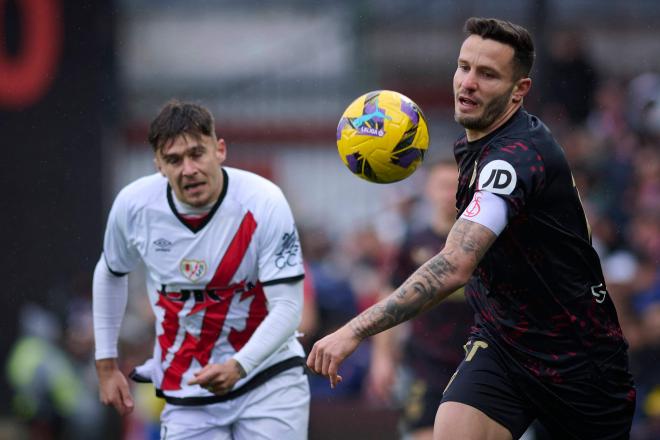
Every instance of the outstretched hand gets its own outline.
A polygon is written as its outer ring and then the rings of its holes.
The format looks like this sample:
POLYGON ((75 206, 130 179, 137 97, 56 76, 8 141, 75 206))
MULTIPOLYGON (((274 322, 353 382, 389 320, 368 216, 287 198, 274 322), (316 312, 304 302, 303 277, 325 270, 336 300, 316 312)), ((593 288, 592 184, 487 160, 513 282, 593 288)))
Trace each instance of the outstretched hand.
POLYGON ((348 326, 345 326, 331 334, 326 336, 315 343, 307 359, 307 366, 316 373, 329 378, 331 388, 333 388, 342 381, 342 377, 338 373, 339 366, 349 355, 355 351, 361 341, 348 326))

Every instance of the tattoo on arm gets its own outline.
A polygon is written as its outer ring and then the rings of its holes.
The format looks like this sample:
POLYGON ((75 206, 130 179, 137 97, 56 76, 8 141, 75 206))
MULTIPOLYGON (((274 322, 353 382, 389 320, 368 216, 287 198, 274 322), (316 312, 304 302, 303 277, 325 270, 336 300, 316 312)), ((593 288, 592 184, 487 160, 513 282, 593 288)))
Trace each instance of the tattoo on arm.
POLYGON ((452 244, 456 246, 469 258, 474 259, 475 267, 485 254, 497 237, 494 233, 487 228, 477 223, 462 219, 459 219, 454 225, 447 240, 447 245, 452 244))
POLYGON ((452 228, 443 251, 432 258, 423 265, 389 296, 371 307, 350 321, 349 325, 355 335, 361 339, 378 333, 416 316, 421 312, 435 305, 462 285, 467 276, 472 273, 483 256, 496 238, 495 234, 483 226, 460 218, 452 228))

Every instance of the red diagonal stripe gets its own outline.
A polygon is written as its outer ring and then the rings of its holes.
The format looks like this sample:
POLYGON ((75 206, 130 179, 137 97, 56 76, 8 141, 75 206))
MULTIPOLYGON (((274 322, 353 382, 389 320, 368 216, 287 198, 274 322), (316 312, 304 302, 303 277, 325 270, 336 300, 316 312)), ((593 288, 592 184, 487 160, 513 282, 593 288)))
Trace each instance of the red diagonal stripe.
POLYGON ((205 312, 199 340, 194 355, 202 366, 206 365, 210 358, 212 350, 222 331, 229 307, 231 303, 231 299, 232 293, 228 292, 222 296, 222 301, 214 304, 208 307, 205 312))
POLYGON ((253 296, 248 315, 244 329, 240 331, 232 328, 228 336, 228 340, 235 350, 238 351, 243 347, 252 336, 256 329, 268 314, 267 301, 261 284, 259 282, 252 291, 244 293, 241 297, 241 301, 246 300, 249 296, 253 296))
POLYGON ((216 270, 214 276, 207 286, 207 289, 217 289, 226 287, 234 275, 246 253, 257 225, 251 212, 248 211, 245 215, 238 230, 216 270))
POLYGON ((179 327, 178 314, 184 306, 184 302, 172 301, 159 294, 157 305, 164 309, 164 317, 162 323, 163 333, 157 337, 161 348, 161 361, 164 361, 169 349, 174 343, 179 327))
MULTIPOLYGON (((228 285, 238 268, 246 253, 257 225, 252 213, 248 211, 243 218, 239 227, 216 270, 212 279, 205 288, 209 290, 216 290, 216 294, 221 297, 221 301, 217 302, 207 298, 202 303, 196 304, 189 314, 198 313, 205 308, 205 314, 199 339, 187 333, 183 342, 166 371, 161 386, 162 390, 177 390, 181 388, 181 380, 183 375, 191 365, 194 356, 202 366, 207 364, 214 346, 221 333, 233 295, 233 289, 227 289, 228 285)), ((165 328, 165 337, 158 339, 164 354, 172 345, 178 329, 178 319, 176 319, 173 326, 165 328)), ((166 311, 166 317, 175 318, 183 305, 179 306, 173 306, 171 301, 159 301, 166 311)))
POLYGON ((193 336, 187 333, 181 346, 172 360, 171 364, 165 372, 161 385, 161 390, 177 390, 181 388, 181 379, 183 375, 189 368, 193 357, 197 341, 193 336))

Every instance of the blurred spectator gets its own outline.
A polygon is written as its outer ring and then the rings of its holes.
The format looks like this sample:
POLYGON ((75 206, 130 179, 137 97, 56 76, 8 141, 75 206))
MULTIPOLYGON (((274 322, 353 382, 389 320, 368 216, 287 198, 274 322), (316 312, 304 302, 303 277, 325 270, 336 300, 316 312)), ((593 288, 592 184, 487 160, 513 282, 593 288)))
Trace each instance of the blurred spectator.
MULTIPOLYGON (((315 341, 322 335, 335 330, 359 309, 357 299, 349 280, 351 263, 337 255, 339 249, 328 235, 327 231, 321 228, 300 229, 301 243, 310 274, 313 281, 318 318, 318 324, 313 334, 304 340, 315 341)), ((365 377, 368 366, 368 345, 364 345, 353 357, 351 362, 344 363, 342 370, 343 381, 342 386, 333 390, 322 376, 310 375, 310 387, 312 399, 317 399, 330 397, 337 398, 358 398, 361 394, 363 378, 365 377)))
MULTIPOLYGON (((407 329, 399 326, 377 335, 373 339, 373 347, 370 374, 370 390, 377 399, 388 403, 395 399, 395 390, 404 389, 403 401, 402 428, 413 440, 432 439, 435 415, 441 399, 443 391, 464 355, 462 346, 467 340, 470 325, 473 321, 473 312, 464 299, 461 291, 443 303, 411 321, 407 329), (404 365, 400 375, 397 371, 400 362, 404 365)), ((402 245, 395 262, 390 285, 399 286, 420 265, 442 249, 449 231, 455 220, 456 213, 455 200, 458 172, 454 162, 446 161, 430 165, 424 188, 424 200, 430 208, 430 217, 425 228, 410 233, 402 245)))
POLYGON ((656 136, 660 135, 660 74, 653 72, 647 72, 639 75, 632 80, 629 85, 628 108, 629 121, 633 129, 639 134, 656 136))
POLYGON ((655 292, 639 304, 640 309, 641 331, 644 336, 645 346, 641 349, 633 351, 631 364, 638 391, 638 400, 637 421, 634 438, 647 440, 660 438, 660 370, 657 365, 660 358, 660 283, 656 281, 655 292))
POLYGON ((12 405, 15 415, 27 426, 28 438, 43 440, 56 439, 77 440, 103 437, 104 412, 98 401, 93 372, 90 368, 92 344, 91 333, 91 308, 87 309, 81 304, 74 302, 68 314, 66 327, 63 335, 62 326, 55 314, 35 304, 28 304, 22 309, 20 319, 22 334, 15 344, 8 359, 7 370, 9 382, 14 390, 12 405), (62 335, 64 339, 64 349, 61 345, 62 335))
POLYGON ((624 85, 619 81, 613 79, 609 79, 599 84, 596 90, 595 97, 595 104, 588 117, 587 125, 590 131, 598 140, 603 141, 610 139, 617 141, 621 141, 629 132, 628 123, 626 113, 626 93, 624 85))
POLYGON ((307 353, 313 344, 314 340, 310 338, 315 335, 319 324, 319 316, 318 307, 316 299, 316 291, 312 272, 307 263, 305 263, 305 276, 303 284, 304 302, 301 323, 299 327, 300 337, 301 342, 307 353))
POLYGON ((547 61, 546 68, 542 73, 543 119, 547 119, 551 126, 568 124, 577 125, 584 123, 592 107, 598 78, 595 68, 589 58, 583 42, 583 35, 576 31, 560 31, 553 36, 550 43, 550 57, 547 61))

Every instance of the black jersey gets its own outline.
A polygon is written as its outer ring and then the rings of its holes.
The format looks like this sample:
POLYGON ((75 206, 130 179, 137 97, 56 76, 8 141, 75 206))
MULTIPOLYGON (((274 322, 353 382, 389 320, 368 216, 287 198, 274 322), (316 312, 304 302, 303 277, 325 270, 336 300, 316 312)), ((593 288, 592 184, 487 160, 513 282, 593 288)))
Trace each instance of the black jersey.
POLYGON ((627 346, 619 325, 614 305, 606 289, 598 256, 591 245, 589 227, 564 153, 547 128, 538 118, 521 109, 503 125, 485 137, 474 142, 467 142, 465 135, 456 142, 454 152, 460 171, 457 206, 459 216, 466 210, 479 209, 478 202, 471 202, 476 190, 493 192, 505 200, 508 208, 508 223, 484 257, 466 286, 466 298, 475 311, 474 335, 493 342, 511 360, 535 376, 551 382, 560 382, 569 377, 586 377, 610 367, 625 368, 627 346))
MULTIPOLYGON (((468 338, 473 320, 473 312, 465 300, 461 292, 457 292, 445 301, 423 314, 410 321, 411 327, 404 348, 404 362, 414 371, 414 376, 442 392, 454 371, 464 357, 463 346, 468 338)), ((430 226, 410 234, 400 247, 391 279, 392 285, 399 286, 421 265, 440 251, 445 246, 446 236, 436 233, 430 226)))

